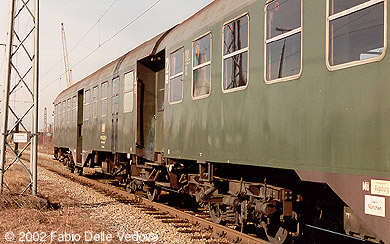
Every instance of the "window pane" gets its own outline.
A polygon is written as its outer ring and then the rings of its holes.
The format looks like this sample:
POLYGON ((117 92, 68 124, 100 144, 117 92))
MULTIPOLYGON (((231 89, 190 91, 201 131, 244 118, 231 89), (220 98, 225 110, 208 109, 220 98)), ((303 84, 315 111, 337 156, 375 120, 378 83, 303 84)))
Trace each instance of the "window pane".
POLYGON ((164 78, 159 78, 157 82, 157 111, 159 112, 164 111, 164 105, 165 87, 165 82, 164 78))
POLYGON ((71 121, 71 99, 68 99, 67 102, 67 121, 71 121))
POLYGON ((295 29, 301 27, 301 0, 286 0, 284 1, 276 1, 272 3, 267 6, 267 39, 268 39, 295 29))
POLYGON ((247 84, 248 61, 248 54, 249 53, 246 52, 239 54, 224 60, 224 76, 223 74, 224 80, 223 84, 224 86, 224 90, 244 86, 247 84))
POLYGON ((108 82, 104 82, 103 84, 102 82, 102 98, 104 98, 108 97, 108 88, 107 90, 108 86, 108 82))
POLYGON ((90 103, 90 90, 86 90, 84 99, 85 103, 85 104, 90 103))
POLYGON ((248 47, 248 16, 244 16, 224 26, 224 55, 231 53, 232 53, 241 49, 248 47))
POLYGON ((133 91, 129 92, 124 93, 124 110, 125 112, 129 112, 133 110, 133 91))
POLYGON ((98 86, 97 86, 93 88, 93 94, 92 103, 93 101, 92 108, 92 115, 94 118, 97 117, 97 109, 98 93, 99 93, 98 90, 98 86))
POLYGON ((193 47, 193 58, 194 56, 193 65, 194 67, 206 62, 210 61, 210 50, 211 35, 207 35, 198 40, 194 42, 193 47))
POLYGON ((299 74, 301 67, 301 33, 299 33, 267 44, 267 52, 266 73, 267 80, 272 80, 280 78, 294 75, 299 74))
POLYGON ((134 77, 134 73, 132 72, 128 72, 130 73, 125 74, 124 79, 124 91, 127 91, 132 90, 134 77))
POLYGON ((65 123, 66 119, 66 101, 63 101, 62 106, 62 122, 65 123))
POLYGON ((118 114, 119 108, 119 96, 117 95, 115 96, 113 96, 112 99, 112 114, 118 114))
POLYGON ((104 99, 106 100, 102 100, 101 103, 101 114, 102 116, 106 116, 108 114, 108 110, 107 112, 108 108, 107 103, 108 99, 104 99))
POLYGON ((183 72, 183 48, 181 48, 170 55, 170 76, 174 76, 176 74, 183 72))
POLYGON ((197 69, 193 71, 193 97, 196 97, 206 95, 210 93, 210 74, 211 70, 210 69, 210 65, 207 65, 207 66, 197 69))
POLYGON ((183 76, 181 75, 171 80, 170 81, 170 102, 172 103, 181 101, 183 96, 183 76))
POLYGON ((336 65, 346 63, 348 62, 361 60, 381 55, 384 48, 384 2, 377 4, 353 13, 339 18, 332 21, 330 21, 329 33, 329 61, 330 65, 336 65))
POLYGON ((120 94, 119 93, 119 77, 118 77, 114 79, 113 78, 112 87, 112 95, 120 94))
POLYGON ((329 9, 330 15, 337 13, 350 8, 358 5, 362 3, 370 1, 371 0, 330 0, 329 3, 329 9))

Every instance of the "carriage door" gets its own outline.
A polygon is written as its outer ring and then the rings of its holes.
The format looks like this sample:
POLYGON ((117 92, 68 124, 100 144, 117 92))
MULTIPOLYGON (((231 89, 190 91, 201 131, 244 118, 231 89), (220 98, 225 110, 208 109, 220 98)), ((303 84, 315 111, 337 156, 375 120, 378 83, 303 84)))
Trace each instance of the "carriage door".
POLYGON ((112 95, 111 100, 112 110, 111 108, 112 114, 112 127, 111 125, 112 131, 111 136, 112 141, 111 146, 111 150, 114 154, 117 150, 118 146, 118 122, 119 102, 119 76, 115 78, 114 78, 112 82, 112 95))
POLYGON ((151 161, 156 161, 158 157, 163 152, 163 112, 164 92, 165 82, 164 84, 165 70, 165 49, 156 55, 152 55, 138 61, 137 66, 137 108, 137 155, 151 161))
POLYGON ((84 104, 84 91, 83 89, 78 91, 77 106, 77 119, 76 117, 77 123, 77 135, 76 160, 76 165, 77 163, 81 164, 82 160, 82 148, 83 124, 84 118, 83 114, 84 104))

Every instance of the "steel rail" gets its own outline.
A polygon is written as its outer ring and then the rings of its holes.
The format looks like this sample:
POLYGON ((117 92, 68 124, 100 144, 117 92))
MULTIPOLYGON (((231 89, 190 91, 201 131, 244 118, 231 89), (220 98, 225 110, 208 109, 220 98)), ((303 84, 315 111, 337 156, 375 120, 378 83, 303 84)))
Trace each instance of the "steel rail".
MULTIPOLYGON (((166 212, 175 217, 185 220, 194 225, 198 225, 215 233, 221 236, 224 236, 232 240, 236 243, 255 244, 270 244, 270 242, 237 231, 225 226, 223 226, 207 220, 179 210, 169 206, 159 203, 150 201, 146 199, 142 198, 142 203, 150 206, 162 212, 166 212)), ((62 176, 95 188, 102 191, 114 194, 122 198, 130 200, 135 201, 139 199, 136 195, 129 193, 125 191, 109 185, 81 176, 71 173, 67 171, 43 162, 39 160, 38 165, 43 167, 62 176)), ((41 158, 45 160, 59 163, 53 160, 39 156, 41 158)))

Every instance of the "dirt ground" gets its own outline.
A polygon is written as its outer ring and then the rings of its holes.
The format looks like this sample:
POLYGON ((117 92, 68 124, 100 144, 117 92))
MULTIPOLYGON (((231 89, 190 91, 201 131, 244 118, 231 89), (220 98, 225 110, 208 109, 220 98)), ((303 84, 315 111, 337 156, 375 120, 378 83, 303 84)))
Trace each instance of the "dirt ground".
MULTIPOLYGON (((15 164, 6 172, 4 181, 12 191, 11 193, 6 187, 3 187, 3 193, 0 199, 0 243, 11 243, 34 242, 55 243, 73 243, 66 234, 79 233, 84 233, 85 231, 100 232, 102 226, 92 221, 89 217, 87 210, 76 206, 82 203, 68 193, 59 185, 52 182, 42 181, 38 180, 39 191, 38 198, 31 196, 31 191, 27 190, 23 197, 19 195, 28 185, 28 175, 24 168, 19 164, 15 164), (15 241, 6 241, 13 239, 15 241)), ((89 242, 77 241, 77 243, 99 243, 91 241, 89 242)))

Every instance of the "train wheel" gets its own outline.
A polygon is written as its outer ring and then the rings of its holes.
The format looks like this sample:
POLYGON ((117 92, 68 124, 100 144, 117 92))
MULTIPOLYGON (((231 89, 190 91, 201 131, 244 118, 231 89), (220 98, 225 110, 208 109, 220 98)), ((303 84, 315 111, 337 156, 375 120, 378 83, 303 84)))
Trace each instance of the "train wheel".
POLYGON ((161 190, 155 187, 149 187, 147 190, 147 196, 148 200, 153 201, 157 201, 160 195, 161 191, 161 190))
POLYGON ((221 208, 221 204, 219 203, 209 203, 208 207, 209 209, 209 213, 211 218, 214 223, 220 224, 224 224, 223 217, 223 212, 221 208))
POLYGON ((83 167, 77 167, 77 174, 81 176, 83 175, 83 167))
POLYGON ((130 182, 125 185, 125 190, 129 193, 135 193, 137 189, 136 183, 133 181, 130 182))

